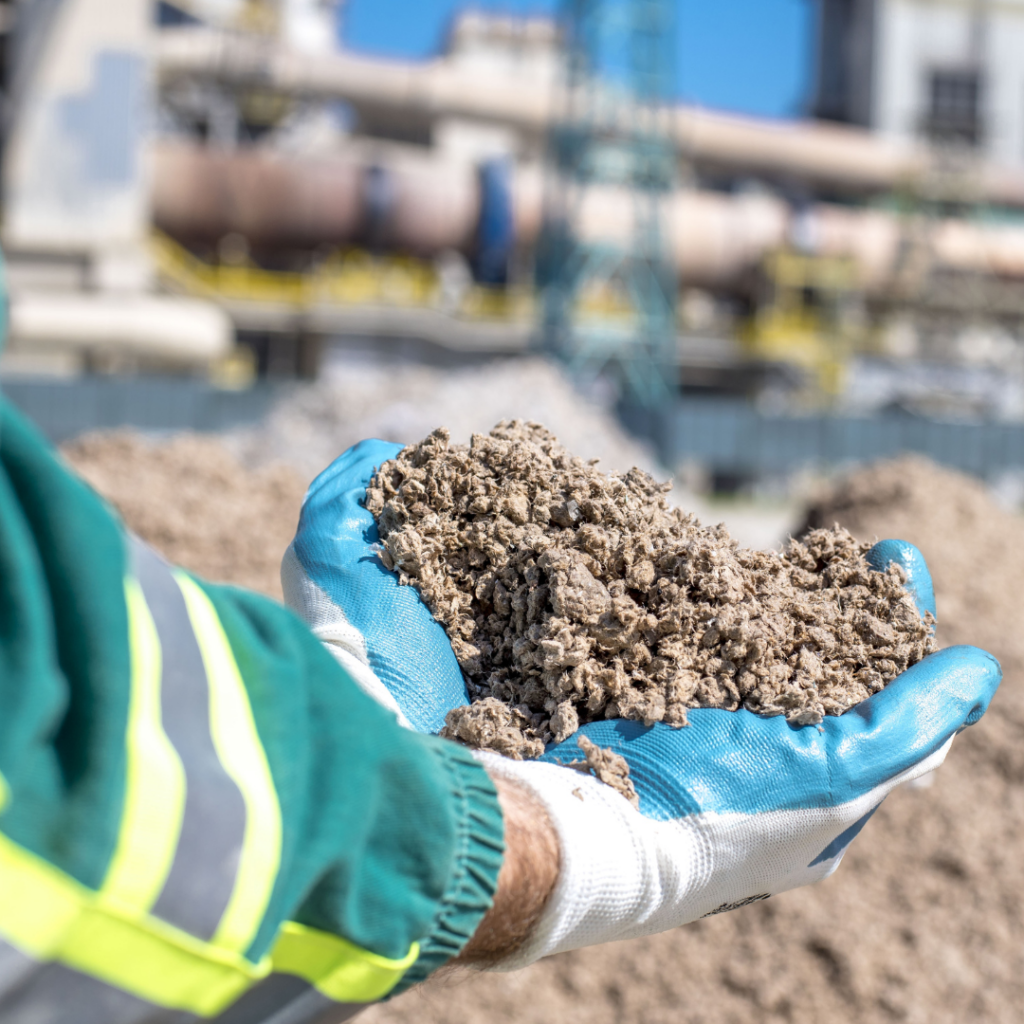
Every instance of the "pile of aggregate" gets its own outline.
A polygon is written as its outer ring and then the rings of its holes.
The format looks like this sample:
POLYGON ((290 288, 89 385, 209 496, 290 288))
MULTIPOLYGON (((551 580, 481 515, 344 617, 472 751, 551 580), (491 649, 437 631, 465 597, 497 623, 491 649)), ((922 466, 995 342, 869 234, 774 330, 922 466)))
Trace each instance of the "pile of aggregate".
POLYGON ((281 600, 280 560, 294 533, 305 488, 302 480, 288 465, 266 465, 254 471, 244 468, 216 437, 185 433, 158 441, 127 430, 89 433, 67 442, 60 451, 68 463, 115 506, 131 530, 162 553, 171 562, 213 580, 256 589, 281 600))
MULTIPOLYGON (((246 468, 286 464, 309 482, 347 448, 369 437, 402 444, 427 435, 439 424, 446 424, 455 438, 467 439, 475 432, 486 433, 498 420, 518 418, 544 423, 570 451, 584 458, 598 458, 605 471, 626 470, 634 466, 662 476, 667 473, 652 448, 626 432, 605 397, 594 391, 581 393, 559 365, 536 356, 494 359, 486 362, 444 367, 378 356, 366 359, 342 347, 326 349, 320 375, 315 382, 278 386, 278 398, 262 421, 220 435, 225 445, 246 468)), ((783 507, 730 508, 729 524, 732 535, 751 547, 771 547, 795 526, 803 509, 787 501, 783 507)), ((671 500, 711 521, 714 515, 703 495, 691 489, 699 483, 700 471, 679 466, 671 500)))
POLYGON ((449 713, 442 735, 515 758, 539 757, 547 744, 568 739, 585 723, 607 717, 684 726, 689 708, 747 709, 763 715, 784 715, 793 724, 815 724, 864 700, 934 649, 931 626, 922 620, 897 565, 877 572, 864 559, 870 544, 858 542, 844 528, 814 529, 776 553, 739 548, 722 526, 706 527, 665 500, 669 488, 638 469, 608 475, 566 451, 543 426, 516 420, 501 423, 487 435, 474 434, 468 446, 454 444, 443 427, 382 465, 367 488, 366 505, 378 522, 382 562, 415 588, 447 631, 473 702, 449 713))
POLYGON ((309 481, 343 451, 367 437, 403 444, 424 436, 442 422, 460 439, 488 430, 497 420, 519 418, 546 423, 570 450, 584 457, 599 457, 606 468, 626 469, 634 465, 653 471, 659 466, 653 451, 627 433, 599 396, 580 394, 560 366, 535 356, 492 360, 482 364, 441 367, 412 362, 362 361, 340 351, 327 351, 320 377, 314 382, 285 388, 264 421, 233 430, 225 439, 243 463, 252 466, 278 461, 292 465, 309 481))

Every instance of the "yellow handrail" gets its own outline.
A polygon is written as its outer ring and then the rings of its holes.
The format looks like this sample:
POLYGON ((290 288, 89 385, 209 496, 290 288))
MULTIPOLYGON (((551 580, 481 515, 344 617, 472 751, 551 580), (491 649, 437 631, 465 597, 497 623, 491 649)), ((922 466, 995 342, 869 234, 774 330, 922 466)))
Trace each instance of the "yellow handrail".
MULTIPOLYGON (((151 243, 157 271, 168 285, 184 292, 222 301, 238 301, 289 306, 300 310, 323 305, 352 306, 384 305, 411 308, 442 308, 444 303, 441 279, 431 263, 404 255, 375 256, 355 248, 337 252, 307 272, 265 270, 250 261, 239 264, 215 264, 204 261, 163 233, 156 232, 151 243)), ((468 319, 508 321, 530 320, 536 303, 530 290, 476 285, 467 288, 453 313, 468 319)))

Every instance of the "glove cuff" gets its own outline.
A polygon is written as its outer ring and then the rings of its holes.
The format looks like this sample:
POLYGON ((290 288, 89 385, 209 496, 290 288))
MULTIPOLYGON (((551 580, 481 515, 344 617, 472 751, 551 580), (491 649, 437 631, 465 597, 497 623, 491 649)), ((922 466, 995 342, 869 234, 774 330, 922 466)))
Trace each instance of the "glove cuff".
POLYGON ((534 933, 523 947, 492 969, 514 971, 548 955, 640 934, 648 934, 678 923, 678 907, 699 880, 693 867, 702 861, 695 853, 695 834, 680 822, 657 822, 644 818, 623 796, 590 776, 565 767, 539 762, 513 761, 490 752, 480 751, 473 753, 493 778, 503 778, 529 791, 545 807, 558 835, 561 852, 560 877, 534 933), (670 924, 661 922, 666 906, 677 909, 670 924))

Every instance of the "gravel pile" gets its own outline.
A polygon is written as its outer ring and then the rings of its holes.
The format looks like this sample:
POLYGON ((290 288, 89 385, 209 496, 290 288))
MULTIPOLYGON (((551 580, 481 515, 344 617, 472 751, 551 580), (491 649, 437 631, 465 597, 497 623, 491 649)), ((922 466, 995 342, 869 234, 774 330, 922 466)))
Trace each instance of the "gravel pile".
POLYGON ((488 431, 498 420, 520 418, 545 423, 569 449, 584 458, 599 458, 605 471, 625 471, 635 466, 650 472, 662 472, 651 450, 627 435, 607 409, 577 392, 558 367, 540 358, 498 360, 479 366, 445 370, 416 364, 382 365, 346 363, 327 368, 316 384, 296 386, 259 426, 232 433, 225 441, 248 466, 278 461, 293 465, 309 481, 345 449, 368 437, 405 444, 429 434, 439 424, 446 424, 455 439, 467 441, 473 433, 488 431))
POLYGON ((569 453, 544 426, 513 420, 460 446, 443 427, 381 466, 367 490, 366 507, 377 517, 384 564, 417 590, 448 634, 474 703, 450 712, 443 735, 516 758, 541 756, 547 744, 570 738, 583 723, 609 717, 684 726, 687 708, 710 707, 785 716, 793 724, 818 724, 825 714, 839 715, 877 691, 933 649, 931 629, 922 621, 898 566, 875 572, 864 557, 869 547, 842 529, 814 529, 777 553, 739 548, 722 526, 704 527, 690 514, 666 504, 667 487, 639 469, 611 475, 569 453))

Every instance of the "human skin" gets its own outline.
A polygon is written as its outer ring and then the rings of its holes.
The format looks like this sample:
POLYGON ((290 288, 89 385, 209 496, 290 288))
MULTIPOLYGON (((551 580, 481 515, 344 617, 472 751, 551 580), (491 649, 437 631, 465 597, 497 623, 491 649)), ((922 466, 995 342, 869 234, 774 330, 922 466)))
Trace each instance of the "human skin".
POLYGON ((527 939, 538 922, 558 879, 560 867, 560 850, 557 835, 543 806, 528 792, 503 779, 494 779, 504 818, 506 850, 493 903, 455 963, 484 967, 498 962, 515 952, 527 939))

